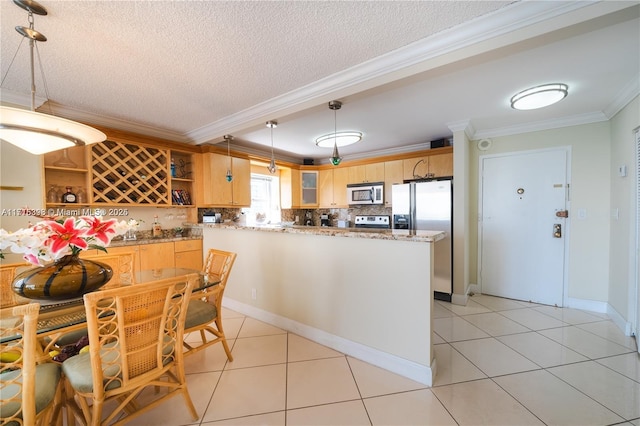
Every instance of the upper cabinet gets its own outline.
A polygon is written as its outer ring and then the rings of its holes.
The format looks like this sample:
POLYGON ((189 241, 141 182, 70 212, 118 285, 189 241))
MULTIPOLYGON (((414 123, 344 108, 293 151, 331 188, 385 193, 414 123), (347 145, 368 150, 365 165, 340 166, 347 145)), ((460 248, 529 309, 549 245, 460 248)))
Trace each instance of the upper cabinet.
POLYGON ((349 177, 348 168, 337 168, 335 169, 326 169, 320 170, 318 175, 319 187, 319 208, 344 208, 348 207, 346 193, 346 187, 349 177))
POLYGON ((379 162, 364 165, 352 166, 348 167, 348 183, 358 183, 381 182, 385 180, 385 162, 379 162))
POLYGON ((123 205, 132 206, 151 206, 166 207, 178 205, 195 207, 193 162, 196 154, 187 150, 174 150, 169 142, 123 132, 114 131, 113 138, 99 143, 52 152, 43 155, 44 177, 44 195, 45 205, 52 206, 69 204, 91 206, 123 205), (75 195, 75 203, 63 203, 63 194, 68 190, 75 195))
POLYGON ((304 208, 307 207, 317 207, 319 202, 318 197, 318 171, 300 171, 300 207, 304 208))
POLYGON ((384 163, 384 167, 385 177, 384 176, 385 189, 384 200, 385 206, 389 207, 392 206, 392 186, 395 184, 399 184, 403 183, 403 160, 392 160, 384 163))
POLYGON ((88 204, 92 201, 88 190, 90 183, 91 175, 89 167, 90 161, 87 157, 85 147, 75 147, 71 148, 52 152, 43 155, 44 173, 44 195, 45 205, 49 207, 64 205, 63 196, 69 186, 76 197, 76 204, 88 204))
POLYGON ((230 207, 249 207, 251 203, 251 171, 250 160, 236 157, 213 153, 204 153, 202 156, 202 182, 199 187, 202 194, 198 194, 203 205, 209 206, 230 207), (227 170, 231 171, 232 178, 231 182, 227 181, 227 170))
POLYGON ((403 175, 405 180, 450 176, 453 176, 453 156, 452 152, 428 155, 420 157, 416 157, 403 160, 403 175))
POLYGON ((92 171, 91 187, 93 203, 119 204, 170 205, 168 171, 169 173, 169 150, 147 147, 136 144, 121 143, 107 140, 90 146, 92 171))

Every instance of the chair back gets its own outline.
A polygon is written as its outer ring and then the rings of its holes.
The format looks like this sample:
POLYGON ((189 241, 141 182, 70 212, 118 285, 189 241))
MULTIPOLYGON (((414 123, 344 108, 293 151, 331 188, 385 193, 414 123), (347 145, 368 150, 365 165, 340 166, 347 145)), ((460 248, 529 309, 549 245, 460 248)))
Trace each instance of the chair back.
POLYGON ((113 277, 106 285, 101 288, 105 289, 116 285, 123 284, 127 285, 134 284, 134 273, 135 257, 136 255, 134 251, 126 251, 128 252, 110 253, 105 253, 97 255, 83 255, 82 259, 91 260, 104 263, 111 267, 113 271, 113 277))
POLYGON ((36 389, 35 385, 37 344, 36 340, 37 322, 40 306, 37 302, 3 309, 0 313, 0 341, 7 341, 0 344, 0 375, 2 379, 0 383, 0 424, 14 423, 21 425, 34 425, 36 421, 36 389))
POLYGON ((203 273, 205 276, 214 275, 220 280, 220 283, 214 287, 216 293, 219 294, 218 300, 221 304, 222 294, 226 286, 229 275, 238 254, 232 252, 215 249, 209 249, 203 268, 203 273))
POLYGON ((12 284, 15 277, 22 270, 31 267, 25 262, 23 263, 18 263, 0 264, 0 308, 15 306, 22 298, 12 291, 12 284))
POLYGON ((193 288, 198 279, 198 274, 194 274, 128 287, 114 288, 86 294, 84 298, 90 347, 91 366, 93 383, 93 393, 98 396, 103 395, 126 393, 156 379, 178 363, 182 365, 182 345, 185 317, 189 298, 193 288))

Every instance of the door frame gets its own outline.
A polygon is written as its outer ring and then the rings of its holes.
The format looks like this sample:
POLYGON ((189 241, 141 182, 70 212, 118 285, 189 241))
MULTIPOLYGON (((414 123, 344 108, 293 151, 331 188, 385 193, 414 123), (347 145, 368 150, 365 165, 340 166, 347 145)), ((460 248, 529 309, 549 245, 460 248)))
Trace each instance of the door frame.
MULTIPOLYGON (((565 167, 566 173, 566 179, 565 196, 566 210, 571 211, 571 146, 559 146, 553 147, 527 150, 513 151, 491 154, 480 155, 478 161, 478 208, 477 219, 478 223, 477 232, 477 277, 480 293, 482 293, 482 276, 481 272, 482 268, 482 230, 483 182, 484 160, 486 159, 546 152, 564 152, 566 161, 565 167)), ((562 303, 561 307, 567 307, 569 276, 569 243, 571 232, 571 215, 565 219, 563 249, 562 303)))
MULTIPOLYGON (((640 252, 640 126, 633 130, 636 154, 635 175, 635 250, 636 255, 635 258, 635 298, 631 303, 636 305, 630 309, 631 315, 635 315, 635 326, 635 330, 631 330, 635 333, 636 346, 637 352, 640 353, 640 258, 639 260, 640 252)), ((633 325, 634 321, 630 321, 633 325)))

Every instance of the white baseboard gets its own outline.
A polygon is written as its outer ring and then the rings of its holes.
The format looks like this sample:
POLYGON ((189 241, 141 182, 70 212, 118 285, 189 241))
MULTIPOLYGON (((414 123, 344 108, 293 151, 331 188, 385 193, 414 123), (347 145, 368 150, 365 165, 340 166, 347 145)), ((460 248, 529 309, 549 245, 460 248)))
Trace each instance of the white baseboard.
POLYGON ((340 337, 295 321, 229 298, 223 298, 224 307, 277 327, 283 329, 340 352, 368 363, 387 370, 428 386, 432 386, 436 370, 435 358, 429 367, 399 357, 358 343, 340 337))
POLYGON ((625 336, 632 336, 632 324, 619 314, 611 305, 607 303, 607 308, 606 312, 611 318, 614 323, 624 332, 625 336))

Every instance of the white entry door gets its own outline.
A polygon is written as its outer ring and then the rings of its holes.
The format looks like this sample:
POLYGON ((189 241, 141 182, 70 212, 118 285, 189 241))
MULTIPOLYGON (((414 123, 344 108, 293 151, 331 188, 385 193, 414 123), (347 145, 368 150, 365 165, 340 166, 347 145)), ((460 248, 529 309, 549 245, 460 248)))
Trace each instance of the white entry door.
POLYGON ((551 305, 563 306, 565 255, 568 223, 567 214, 568 148, 530 151, 491 156, 481 156, 480 161, 480 172, 479 277, 482 293, 515 299, 551 305))

